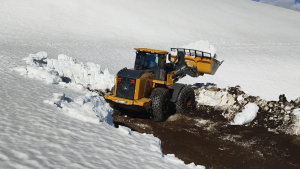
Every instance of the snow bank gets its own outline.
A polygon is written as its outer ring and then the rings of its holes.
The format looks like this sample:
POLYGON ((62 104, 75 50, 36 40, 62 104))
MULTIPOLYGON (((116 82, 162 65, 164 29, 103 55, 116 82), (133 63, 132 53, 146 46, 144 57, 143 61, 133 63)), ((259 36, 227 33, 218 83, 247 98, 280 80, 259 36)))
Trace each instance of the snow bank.
POLYGON ((197 101, 199 104, 213 106, 230 106, 234 104, 235 103, 235 99, 232 94, 229 94, 228 91, 224 90, 219 91, 215 90, 207 90, 203 88, 204 89, 200 89, 197 93, 197 101))
POLYGON ((105 100, 96 93, 92 92, 90 92, 84 96, 77 97, 72 100, 71 98, 66 98, 64 93, 53 93, 53 98, 49 100, 44 100, 44 103, 48 103, 49 104, 54 105, 61 109, 68 115, 79 120, 86 122, 94 123, 105 122, 111 125, 113 125, 112 114, 112 109, 105 100))
POLYGON ((48 69, 46 66, 47 64, 47 53, 45 52, 39 52, 36 54, 31 54, 26 58, 22 59, 29 65, 25 67, 17 67, 13 69, 18 72, 22 75, 26 75, 29 77, 34 78, 41 79, 45 81, 50 84, 57 84, 60 82, 62 82, 62 80, 57 71, 55 70, 48 69))
POLYGON ((45 80, 47 83, 54 84, 60 84, 66 86, 75 86, 76 88, 83 89, 82 87, 97 90, 111 89, 114 84, 114 76, 109 73, 108 69, 105 69, 102 73, 100 65, 95 63, 89 62, 85 64, 81 63, 77 63, 77 61, 71 57, 61 54, 58 57, 58 59, 47 59, 47 52, 39 52, 36 54, 30 54, 27 58, 23 58, 29 66, 23 67, 18 67, 13 70, 20 72, 21 75, 26 75, 29 77, 45 80), (66 83, 72 83, 67 85, 66 83))
POLYGON ((60 76, 71 78, 69 80, 72 82, 83 85, 84 87, 88 87, 91 89, 111 89, 114 83, 114 76, 109 73, 108 69, 106 69, 102 72, 100 68, 102 67, 98 64, 92 63, 93 62, 88 62, 85 64, 81 63, 77 63, 77 61, 71 57, 61 54, 60 53, 57 60, 55 59, 48 59, 47 64, 47 68, 51 70, 57 70, 60 76))
POLYGON ((236 115, 232 124, 235 125, 243 125, 249 123, 253 120, 254 120, 257 115, 259 108, 255 103, 249 103, 243 108, 245 109, 241 112, 237 114, 236 115))

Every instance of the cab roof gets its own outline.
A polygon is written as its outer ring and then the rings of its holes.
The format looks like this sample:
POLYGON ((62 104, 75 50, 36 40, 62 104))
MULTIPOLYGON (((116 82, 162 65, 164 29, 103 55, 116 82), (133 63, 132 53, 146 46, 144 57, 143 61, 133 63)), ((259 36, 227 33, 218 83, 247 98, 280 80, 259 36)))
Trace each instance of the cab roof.
POLYGON ((146 52, 153 53, 162 54, 166 54, 169 52, 162 50, 155 49, 143 48, 135 48, 136 51, 146 52))

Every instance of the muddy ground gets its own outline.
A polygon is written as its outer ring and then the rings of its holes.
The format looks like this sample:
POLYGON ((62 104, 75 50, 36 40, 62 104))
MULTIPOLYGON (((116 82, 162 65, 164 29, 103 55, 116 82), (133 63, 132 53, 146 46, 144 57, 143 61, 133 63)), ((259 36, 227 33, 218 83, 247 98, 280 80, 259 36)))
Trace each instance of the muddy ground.
POLYGON ((139 114, 134 114, 127 112, 122 116, 114 115, 114 122, 116 126, 121 125, 126 126, 137 132, 152 134, 160 139, 163 153, 166 154, 173 154, 187 164, 193 162, 199 165, 204 165, 208 169, 258 169, 262 168, 267 169, 300 168, 300 137, 283 134, 275 132, 269 132, 266 128, 249 126, 235 126, 229 125, 228 121, 219 114, 223 113, 211 109, 210 107, 204 106, 193 110, 190 114, 176 114, 169 117, 167 121, 163 122, 154 122, 146 116, 142 116, 139 114))

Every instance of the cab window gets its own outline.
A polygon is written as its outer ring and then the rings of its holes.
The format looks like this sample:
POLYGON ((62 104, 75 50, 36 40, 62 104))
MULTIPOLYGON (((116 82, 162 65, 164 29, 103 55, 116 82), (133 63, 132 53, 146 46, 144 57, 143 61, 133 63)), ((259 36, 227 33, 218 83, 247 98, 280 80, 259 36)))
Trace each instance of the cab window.
POLYGON ((143 52, 137 52, 136 57, 135 65, 135 69, 140 70, 147 69, 151 69, 157 67, 158 67, 159 59, 158 54, 147 53, 143 52))
POLYGON ((149 69, 157 67, 158 63, 158 58, 157 54, 146 53, 145 58, 145 60, 144 65, 146 69, 149 69))

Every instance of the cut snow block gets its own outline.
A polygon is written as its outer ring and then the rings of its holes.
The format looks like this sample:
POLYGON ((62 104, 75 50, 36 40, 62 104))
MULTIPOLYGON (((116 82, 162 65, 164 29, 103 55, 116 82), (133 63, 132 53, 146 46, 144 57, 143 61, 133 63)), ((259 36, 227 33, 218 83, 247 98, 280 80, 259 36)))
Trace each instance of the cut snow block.
POLYGON ((243 125, 249 123, 253 120, 254 120, 257 115, 259 108, 255 103, 248 103, 244 108, 242 112, 236 114, 236 115, 232 124, 233 125, 243 125))

